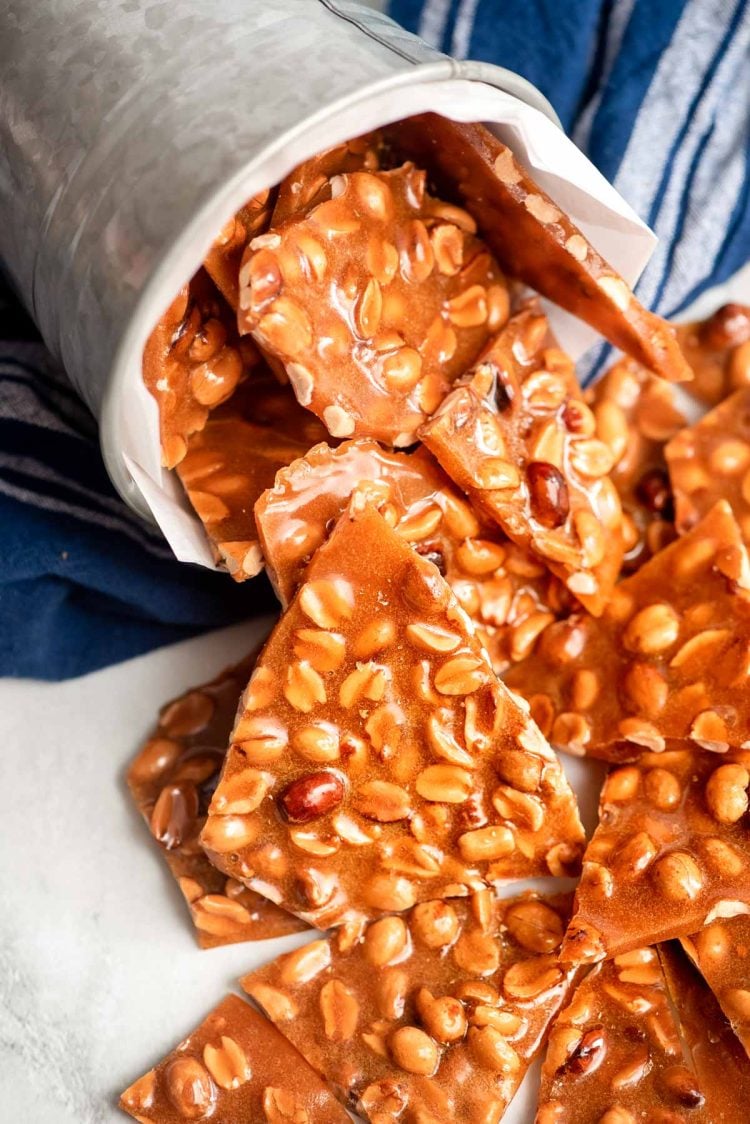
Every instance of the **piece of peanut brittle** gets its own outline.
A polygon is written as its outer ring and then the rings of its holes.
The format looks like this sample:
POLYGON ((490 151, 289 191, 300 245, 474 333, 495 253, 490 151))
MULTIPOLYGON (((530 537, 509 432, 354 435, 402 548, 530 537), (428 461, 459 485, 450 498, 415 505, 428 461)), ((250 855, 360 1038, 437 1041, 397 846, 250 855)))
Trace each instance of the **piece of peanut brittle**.
POLYGON ((347 1106, 375 1124, 403 1121, 443 1124, 453 1121, 499 1121, 543 1041, 546 1029, 568 994, 575 970, 559 966, 556 956, 570 905, 569 894, 546 898, 533 893, 499 901, 489 888, 464 899, 424 901, 402 916, 387 916, 366 926, 346 926, 328 939, 315 941, 246 975, 241 985, 334 1088, 347 1106))
POLYGON ((305 925, 266 899, 220 873, 209 862, 197 841, 226 752, 239 698, 255 665, 257 650, 236 666, 226 670, 211 682, 191 690, 163 706, 156 727, 129 767, 127 778, 129 789, 187 902, 201 947, 206 948, 248 940, 259 940, 301 930, 305 925))
POLYGON ((436 407, 453 379, 465 370, 509 312, 507 286, 489 251, 473 232, 474 222, 467 213, 433 198, 425 192, 425 174, 409 164, 389 172, 353 172, 335 176, 330 186, 331 197, 283 223, 249 245, 240 272, 239 329, 244 333, 251 332, 265 352, 283 365, 300 403, 320 417, 333 437, 369 436, 396 446, 413 445, 417 428, 436 407))
POLYGON ((646 752, 637 763, 619 766, 607 776, 600 796, 600 821, 585 851, 582 877, 576 892, 574 912, 562 949, 563 959, 580 963, 618 955, 633 948, 691 934, 730 912, 750 907, 750 833, 746 821, 750 775, 750 750, 731 750, 720 755, 696 749, 690 742, 674 739, 660 753, 646 752))
POLYGON ((528 700, 537 723, 556 748, 613 762, 636 759, 642 749, 660 750, 668 737, 687 737, 697 746, 718 750, 741 746, 750 739, 750 698, 747 687, 750 670, 750 568, 746 551, 728 504, 721 500, 689 534, 671 544, 617 586, 603 614, 598 620, 578 613, 547 627, 529 657, 509 670, 506 683, 528 700))
POLYGON ((608 475, 614 460, 608 447, 594 435, 594 416, 582 399, 571 360, 551 342, 545 316, 533 303, 513 317, 420 431, 420 436, 448 474, 486 517, 495 520, 513 540, 539 556, 591 613, 600 614, 619 574, 622 555, 620 501, 608 475))
POLYGON ((320 928, 394 911, 437 896, 461 894, 496 879, 574 870, 583 836, 575 801, 558 761, 516 698, 497 679, 463 612, 435 566, 418 556, 371 506, 353 504, 312 559, 298 593, 272 633, 244 695, 223 774, 212 801, 201 841, 215 866, 320 928))

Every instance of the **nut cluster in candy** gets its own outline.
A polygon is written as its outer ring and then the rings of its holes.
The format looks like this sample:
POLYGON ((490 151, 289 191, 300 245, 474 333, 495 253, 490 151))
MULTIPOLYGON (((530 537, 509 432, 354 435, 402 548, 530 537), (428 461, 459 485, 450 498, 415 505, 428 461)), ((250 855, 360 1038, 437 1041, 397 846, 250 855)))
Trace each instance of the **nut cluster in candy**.
POLYGON ((124 1092, 120 1105, 139 1121, 335 1123, 352 1111, 375 1124, 498 1124, 536 1056, 543 1055, 536 1124, 746 1124, 750 1085, 750 308, 728 304, 704 323, 671 326, 647 311, 581 232, 487 129, 423 114, 316 155, 250 201, 221 231, 203 264, 159 321, 144 351, 144 381, 158 402, 163 463, 176 471, 221 567, 237 582, 266 571, 282 608, 264 645, 222 676, 167 703, 127 777, 132 794, 186 899, 201 947, 319 929, 311 941, 242 977, 247 1000, 227 996, 171 1054, 124 1092), (625 353, 592 387, 582 388, 540 305, 540 295, 578 316, 625 353), (587 842, 559 753, 607 762, 596 828, 587 842))

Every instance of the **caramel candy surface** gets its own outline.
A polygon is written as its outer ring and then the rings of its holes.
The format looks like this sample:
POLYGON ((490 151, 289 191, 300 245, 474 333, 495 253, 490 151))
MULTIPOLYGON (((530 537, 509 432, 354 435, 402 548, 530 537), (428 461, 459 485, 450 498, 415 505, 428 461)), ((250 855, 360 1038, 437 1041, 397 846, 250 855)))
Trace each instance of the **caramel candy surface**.
POLYGON ((660 750, 668 737, 688 737, 698 746, 721 751, 729 745, 740 746, 750 738, 750 716, 748 642, 750 635, 750 573, 746 551, 728 504, 722 501, 687 535, 668 546, 617 587, 601 619, 576 614, 547 628, 529 658, 510 669, 505 681, 529 701, 537 722, 556 748, 613 762, 636 758, 642 749, 660 750))
POLYGON ((677 433, 666 447, 666 455, 672 487, 674 492, 677 529, 682 533, 692 528, 720 498, 727 500, 739 525, 745 542, 750 541, 750 386, 732 394, 692 426, 677 433))
POLYGON ((265 351, 284 366, 299 402, 320 417, 333 437, 369 436, 399 446, 414 444, 417 428, 439 403, 453 379, 473 361, 488 337, 507 318, 508 298, 506 284, 487 248, 474 236, 474 222, 467 213, 430 197, 425 191, 425 173, 408 164, 389 172, 356 172, 334 176, 330 186, 331 198, 292 218, 248 246, 240 273, 239 329, 252 334, 265 351))
POLYGON ((711 1124, 725 1117, 709 1115, 701 1081, 688 1051, 684 1048, 656 948, 639 947, 595 968, 577 988, 569 1004, 553 1025, 543 1065, 537 1124, 641 1124, 642 1120, 662 1124, 711 1124))
POLYGON ((301 930, 306 926, 261 896, 221 874, 209 862, 197 841, 226 752, 239 699, 255 664, 257 650, 236 666, 228 669, 212 681, 164 704, 156 727, 132 763, 127 774, 128 787, 189 906, 200 947, 207 948, 243 941, 263 939, 301 930))
POLYGON ((546 319, 534 304, 514 315, 458 386, 448 395, 433 418, 419 431, 422 439, 454 481, 486 517, 497 522, 512 539, 541 558, 592 613, 600 613, 618 575, 622 557, 620 500, 608 475, 614 461, 609 448, 594 435, 594 417, 580 394, 571 359, 550 342, 546 319))
POLYGON ((680 940, 683 948, 699 970, 718 1001, 735 1034, 744 1047, 746 1053, 750 1055, 750 918, 746 913, 730 917, 719 917, 704 928, 680 940))
POLYGON ((358 171, 380 171, 383 146, 383 138, 381 132, 375 131, 335 146, 300 164, 280 183, 272 217, 272 225, 276 227, 294 215, 306 212, 311 207, 331 197, 331 179, 336 175, 358 171))
POLYGON ((556 956, 570 905, 569 895, 546 898, 531 893, 500 901, 486 888, 465 899, 425 901, 404 915, 385 917, 367 926, 346 926, 328 939, 318 940, 247 975, 241 985, 340 1094, 347 1107, 377 1124, 394 1121, 499 1121, 542 1043, 549 1022, 566 998, 574 972, 558 966, 556 956))
POLYGON ((230 401, 214 410, 204 428, 189 439, 187 451, 177 470, 192 505, 202 522, 217 560, 239 582, 259 573, 264 564, 253 512, 255 501, 274 481, 277 470, 301 455, 326 435, 323 427, 314 416, 299 406, 289 388, 280 385, 266 368, 260 367, 237 390, 230 401))
POLYGON ((665 445, 687 422, 675 403, 673 387, 632 360, 625 358, 615 363, 584 395, 594 414, 597 435, 610 449, 613 459, 610 477, 619 495, 623 511, 624 572, 632 572, 675 538, 673 498, 665 456, 665 445))
POLYGON ((212 1124, 349 1124, 349 1119, 332 1094, 304 1058, 275 1027, 246 1002, 230 994, 166 1058, 127 1089, 120 1098, 120 1107, 142 1124, 182 1124, 186 1121, 211 1119, 212 1124))
POLYGON ((440 191, 455 194, 477 221, 478 227, 504 269, 596 329, 612 343, 656 373, 674 382, 692 378, 676 340, 674 329, 639 303, 624 280, 604 261, 568 217, 547 196, 515 159, 514 154, 481 124, 462 124, 431 113, 400 121, 388 131, 400 151, 424 165, 437 180, 440 191))
POLYGON ((239 340, 231 311, 204 270, 200 270, 191 282, 182 288, 149 337, 143 352, 143 381, 158 404, 163 465, 173 469, 185 456, 188 437, 203 428, 212 409, 228 398, 259 357, 253 345, 239 340))
POLYGON ((575 801, 558 761, 514 696, 497 681, 457 602, 435 567, 415 553, 372 507, 353 505, 316 553, 295 598, 270 637, 244 695, 223 774, 212 801, 201 842, 216 866, 319 928, 409 908, 419 900, 462 893, 487 881, 574 869, 583 837, 575 801))
POLYGON ((238 279, 241 260, 247 244, 252 238, 265 232, 268 228, 277 195, 276 190, 265 189, 251 198, 223 228, 215 240, 204 261, 204 268, 233 310, 237 309, 239 296, 238 279))
POLYGON ((693 372, 689 390, 692 395, 710 406, 715 406, 732 392, 750 385, 750 306, 732 303, 721 307, 710 317, 703 321, 678 325, 676 330, 680 347, 693 372))
POLYGON ((613 956, 641 945, 691 934, 716 919, 750 907, 750 836, 746 817, 750 779, 750 750, 732 750, 721 754, 699 751, 687 741, 670 740, 662 753, 644 753, 638 763, 620 766, 607 775, 600 798, 599 824, 585 851, 582 877, 576 892, 574 914, 561 952, 566 961, 592 961, 613 956))
POLYGON ((420 446, 414 453, 388 452, 371 440, 344 442, 336 450, 322 444, 277 474, 275 485, 263 494, 255 506, 255 517, 268 573, 284 605, 288 603, 300 582, 310 558, 355 492, 368 497, 399 535, 421 555, 437 566, 472 621, 498 675, 529 652, 537 636, 547 625, 577 604, 557 579, 527 551, 513 543, 493 524, 478 517, 426 449, 420 446))
MULTIPOLYGON (((681 1042, 699 1081, 701 1091, 705 1098, 705 1117, 710 1124, 746 1124, 750 1099, 750 1062, 710 989, 674 942, 658 945, 658 952, 668 991, 679 1022, 681 1042)), ((686 1087, 683 1102, 690 1099, 686 1087)))

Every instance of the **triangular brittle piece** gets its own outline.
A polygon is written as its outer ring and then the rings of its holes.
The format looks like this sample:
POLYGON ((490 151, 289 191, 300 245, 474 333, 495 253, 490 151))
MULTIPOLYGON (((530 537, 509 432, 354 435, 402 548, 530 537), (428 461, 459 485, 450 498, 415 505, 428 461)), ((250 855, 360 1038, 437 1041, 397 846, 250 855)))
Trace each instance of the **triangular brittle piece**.
POLYGON ((315 417, 298 405, 289 387, 280 386, 267 369, 256 370, 228 401, 214 410, 202 430, 188 438, 186 453, 177 470, 193 507, 202 521, 217 560, 239 582, 253 576, 263 568, 263 559, 253 514, 253 505, 260 494, 273 483, 277 470, 302 454, 327 434, 315 417))
MULTIPOLYGON (((679 1024, 681 1043, 690 1067, 697 1076, 700 1092, 704 1099, 704 1112, 708 1124, 747 1124, 750 1099, 750 1061, 711 991, 675 942, 658 945, 658 952, 667 987, 679 1024)), ((690 1109, 689 1097, 684 1097, 683 1106, 690 1109)))
POLYGON ((383 136, 376 131, 342 143, 324 151, 297 166, 280 184, 271 224, 275 227, 295 215, 306 211, 331 196, 330 180, 333 176, 356 171, 380 171, 383 142, 383 136))
POLYGON ((249 200, 231 220, 224 226, 211 247, 203 263, 205 269, 231 308, 236 311, 238 306, 239 292, 238 282, 241 260, 248 242, 268 229, 276 197, 276 191, 265 189, 249 200))
POLYGON ((183 1124, 187 1120, 209 1120, 216 1124, 348 1124, 349 1117, 305 1059, 271 1023, 236 995, 228 995, 167 1057, 128 1088, 120 1099, 120 1107, 142 1124, 183 1124))
POLYGON ((496 679, 459 606, 435 566, 419 557, 374 509, 346 511, 327 542, 315 554, 299 592, 270 637, 244 695, 222 777, 212 802, 201 842, 217 867, 319 927, 405 909, 426 898, 463 893, 487 880, 555 872, 567 861, 575 863, 582 836, 575 802, 558 761, 516 699, 496 679))
POLYGON ((303 923, 242 884, 227 878, 212 866, 197 843, 211 796, 224 760, 240 696, 255 665, 257 650, 235 667, 230 668, 209 683, 191 690, 162 706, 157 726, 128 769, 127 782, 131 793, 188 904, 201 948, 208 948, 231 943, 275 937, 304 928, 303 923))
POLYGON ((376 1124, 401 1120, 432 1124, 468 1121, 499 1121, 545 1037, 547 1025, 565 1000, 574 974, 558 965, 556 955, 570 902, 568 895, 546 898, 531 894, 498 902, 488 888, 466 899, 424 901, 402 917, 386 917, 362 929, 343 929, 329 939, 316 941, 247 975, 241 985, 339 1093, 346 1106, 376 1124))
POLYGON ((471 620, 498 674, 529 653, 539 632, 576 604, 563 585, 537 559, 508 539, 496 525, 478 516, 424 447, 412 453, 387 452, 375 442, 365 439, 342 443, 336 450, 321 444, 277 474, 275 485, 261 496, 255 507, 255 518, 268 573, 284 605, 290 602, 313 552, 321 544, 355 491, 373 503, 406 542, 438 567, 471 620))
POLYGON ((608 474, 614 461, 608 446, 594 436, 595 419, 582 398, 571 359, 551 344, 546 318, 534 305, 516 314, 419 433, 446 471, 487 517, 496 521, 513 540, 537 554, 593 614, 600 613, 617 578, 622 557, 620 502, 608 474))
POLYGON ((240 271, 239 331, 251 332, 265 352, 284 367, 300 403, 319 416, 333 437, 367 436, 398 446, 413 445, 417 428, 432 413, 455 377, 464 371, 508 315, 508 294, 504 279, 487 248, 474 234, 475 224, 467 213, 432 198, 425 191, 425 173, 408 164, 389 172, 356 171, 335 176, 329 187, 330 197, 250 243, 240 271))
POLYGON ((696 750, 685 741, 670 741, 663 753, 645 753, 637 764, 619 766, 607 776, 600 798, 600 822, 585 852, 582 878, 576 893, 574 913, 563 947, 563 957, 573 961, 592 961, 619 954, 637 946, 687 935, 723 917, 750 907, 750 829, 747 814, 750 779, 750 750, 736 750, 719 755, 696 750))
POLYGON ((690 1055, 681 1040, 679 1020, 675 1015, 656 947, 640 947, 596 967, 575 990, 572 1000, 553 1025, 543 1066, 536 1124, 640 1124, 645 1121, 679 1124, 715 1124, 724 1117, 709 1115, 700 1077, 690 1055))
POLYGON ((740 527, 744 541, 750 541, 750 387, 735 392, 691 427, 683 429, 673 437, 665 450, 674 497, 677 529, 682 533, 692 528, 720 498, 727 500, 740 527))
POLYGON ((711 406, 715 406, 734 391, 748 385, 750 381, 750 306, 737 303, 730 303, 721 307, 707 320, 677 325, 676 333, 681 350, 694 373, 689 388, 690 395, 711 406))
POLYGON ((508 671, 507 684, 529 700, 537 722, 556 748, 615 762, 635 758, 642 747, 659 751, 668 737, 689 737, 699 746, 716 750, 743 745, 750 737, 750 566, 730 506, 722 501, 688 534, 666 548, 618 586, 602 617, 596 620, 578 613, 547 628, 531 656, 508 671))
POLYGON ((626 353, 668 380, 688 380, 692 375, 676 343, 674 331, 664 320, 644 309, 626 283, 599 254, 565 213, 547 196, 509 150, 484 125, 460 123, 431 113, 411 117, 392 126, 389 132, 402 152, 426 166, 444 192, 457 196, 475 218, 481 232, 506 271, 589 324, 626 353))
POLYGON ((731 917, 718 917, 704 928, 688 937, 682 939, 683 948, 700 971, 716 997, 746 1052, 750 1056, 750 916, 746 913, 731 917))
POLYGON ((255 347, 239 340, 232 313, 206 272, 201 268, 188 285, 184 286, 157 324, 145 344, 143 356, 143 381, 158 404, 163 465, 174 468, 185 456, 188 436, 203 428, 211 410, 229 397, 242 379, 259 360, 255 347))
POLYGON ((586 399, 595 415, 597 436, 607 444, 613 456, 613 465, 610 476, 620 498, 623 510, 623 544, 625 552, 622 569, 624 573, 632 572, 676 537, 674 525, 674 506, 665 456, 665 445, 687 422, 675 403, 675 387, 655 376, 631 359, 622 358, 586 392, 586 399))

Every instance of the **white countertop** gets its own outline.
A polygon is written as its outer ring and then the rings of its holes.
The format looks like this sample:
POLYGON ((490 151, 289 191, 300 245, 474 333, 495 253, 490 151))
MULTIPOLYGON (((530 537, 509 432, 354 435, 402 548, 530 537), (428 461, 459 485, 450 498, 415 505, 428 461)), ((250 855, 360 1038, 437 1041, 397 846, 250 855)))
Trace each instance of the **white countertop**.
MULTIPOLYGON (((0 680, 0 790, 3 796, 0 867, 0 1120, 15 1124, 111 1124, 127 1119, 116 1108, 117 1095, 193 1028, 242 973, 307 939, 306 934, 206 951, 198 950, 182 898, 129 798, 123 779, 125 768, 153 724, 159 705, 188 687, 205 681, 249 650, 259 629, 247 624, 176 645, 82 678, 58 684, 0 680)), ((533 1088, 526 1099, 522 1092, 504 1119, 509 1124, 529 1124, 533 1118, 533 1088)))

